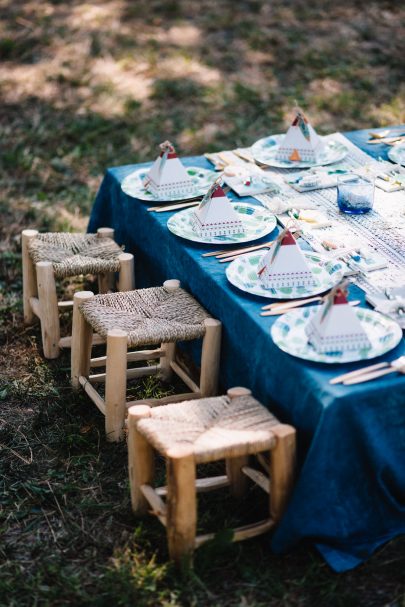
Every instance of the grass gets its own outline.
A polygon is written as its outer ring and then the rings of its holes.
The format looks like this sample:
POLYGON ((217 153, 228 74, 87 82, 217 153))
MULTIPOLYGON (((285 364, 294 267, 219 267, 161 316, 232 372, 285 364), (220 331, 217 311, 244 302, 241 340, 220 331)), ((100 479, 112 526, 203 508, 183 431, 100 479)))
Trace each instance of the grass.
MULTIPOLYGON (((0 333, 0 501, 0 605, 18 607, 73 605, 78 606, 124 606, 327 607, 405 607, 404 539, 391 542, 357 570, 335 576, 312 548, 303 545, 284 557, 270 555, 266 537, 239 545, 230 544, 227 531, 197 553, 194 573, 176 573, 169 562, 161 528, 154 520, 136 521, 130 512, 125 446, 105 443, 102 418, 84 396, 73 395, 68 384, 69 358, 66 353, 57 361, 45 362, 41 356, 39 328, 22 325, 20 235, 21 228, 83 230, 105 167, 154 158, 157 144, 168 136, 183 155, 247 144, 268 133, 282 130, 288 124, 290 107, 297 98, 321 132, 361 128, 404 122, 403 54, 405 45, 400 26, 405 11, 397 1, 372 2, 281 0, 212 1, 110 0, 83 2, 0 0, 0 333)), ((224 492, 201 500, 200 524, 203 530, 226 528, 264 511, 263 497, 253 490, 235 511, 224 492)), ((157 394, 173 388, 150 381, 132 386, 134 394, 157 394)))

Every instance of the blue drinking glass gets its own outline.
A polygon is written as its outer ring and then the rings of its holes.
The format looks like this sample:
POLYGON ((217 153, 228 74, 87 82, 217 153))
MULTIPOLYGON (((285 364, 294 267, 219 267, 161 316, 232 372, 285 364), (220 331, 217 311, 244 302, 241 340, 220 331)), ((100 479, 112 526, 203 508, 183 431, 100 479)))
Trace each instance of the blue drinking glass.
POLYGON ((369 212, 373 208, 374 200, 374 181, 369 181, 359 176, 351 175, 339 175, 337 183, 337 201, 339 209, 343 212, 349 214, 361 214, 369 212))

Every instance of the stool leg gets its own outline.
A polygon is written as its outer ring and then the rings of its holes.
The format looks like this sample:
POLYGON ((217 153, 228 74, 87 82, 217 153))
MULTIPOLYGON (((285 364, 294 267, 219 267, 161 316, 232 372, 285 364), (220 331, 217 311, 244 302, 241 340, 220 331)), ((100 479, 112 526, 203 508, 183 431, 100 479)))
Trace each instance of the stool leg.
POLYGON ((218 382, 220 359, 221 334, 222 326, 221 322, 213 318, 209 318, 204 321, 206 331, 203 339, 201 361, 200 387, 201 397, 207 397, 216 396, 218 389, 218 382))
POLYGON ((98 291, 101 295, 109 292, 113 292, 115 289, 115 272, 106 272, 98 275, 98 291))
POLYGON ((150 407, 146 405, 137 405, 129 408, 128 415, 128 467, 132 510, 137 515, 143 515, 148 511, 149 505, 140 488, 143 484, 153 485, 154 471, 154 464, 153 449, 143 435, 137 431, 137 424, 140 419, 150 417, 150 407))
POLYGON ((100 238, 111 238, 113 241, 114 239, 114 229, 109 227, 102 227, 97 229, 97 236, 100 238))
POLYGON ((24 230, 21 237, 22 245, 22 261, 23 283, 23 300, 24 322, 26 324, 31 324, 35 317, 31 307, 30 298, 33 297, 37 297, 37 288, 35 266, 29 255, 28 247, 29 241, 37 236, 38 232, 37 230, 24 230))
POLYGON ((296 448, 296 433, 294 428, 288 425, 280 424, 273 427, 272 431, 277 437, 277 442, 275 448, 271 451, 270 472, 271 483, 270 498, 270 514, 275 521, 279 521, 285 509, 293 486, 296 448))
POLYGON ((58 358, 60 350, 59 346, 60 334, 60 328, 58 304, 57 297, 55 280, 53 268, 51 262, 37 262, 36 267, 39 306, 41 317, 41 327, 44 356, 49 359, 58 358))
MULTIPOLYGON (((248 464, 248 456, 239 456, 226 459, 226 473, 230 483, 230 488, 232 493, 236 498, 240 498, 245 494, 248 484, 248 480, 246 476, 242 471, 242 468, 248 464)), ((227 395, 230 400, 252 395, 249 389, 242 387, 234 387, 227 390, 227 395)))
POLYGON ((242 468, 247 465, 249 460, 248 456, 239 456, 235 457, 226 459, 226 473, 228 478, 230 482, 230 489, 233 496, 237 498, 241 498, 246 492, 248 485, 248 480, 246 476, 242 471, 242 468))
POLYGON ((161 368, 160 373, 160 378, 164 381, 169 382, 173 374, 173 371, 171 367, 171 362, 175 359, 176 342, 172 343, 161 343, 161 349, 165 352, 165 356, 160 359, 160 364, 161 368))
POLYGON ((129 253, 121 253, 118 258, 120 262, 119 278, 118 283, 118 291, 130 291, 135 289, 134 261, 134 256, 129 253))
POLYGON ((127 373, 127 332, 117 329, 113 329, 108 332, 107 337, 106 381, 105 384, 105 404, 106 408, 105 425, 107 440, 113 442, 118 442, 124 438, 124 427, 126 412, 126 395, 127 373))
POLYGON ((196 474, 196 469, 193 451, 186 446, 171 449, 167 455, 167 532, 169 555, 178 565, 185 561, 190 560, 194 551, 197 519, 197 508, 195 484, 196 474))
MULTIPOLYGON (((98 275, 98 287, 99 293, 105 293, 115 290, 115 272, 109 272, 98 275)), ((104 227, 97 230, 97 234, 98 238, 109 238, 114 240, 114 230, 115 229, 111 228, 104 227)))
POLYGON ((72 333, 71 354, 71 381, 73 389, 78 389, 80 385, 79 382, 79 376, 88 377, 90 370, 90 363, 93 331, 91 326, 85 319, 80 311, 79 306, 85 301, 95 296, 91 291, 82 291, 74 294, 73 305, 72 333))
MULTIPOLYGON (((176 343, 161 343, 161 349, 165 351, 165 356, 162 358, 160 360, 161 369, 160 376, 163 381, 170 381, 173 374, 171 363, 175 357, 176 343)), ((178 279, 168 279, 163 284, 164 289, 168 292, 173 292, 179 289, 181 284, 178 279)))

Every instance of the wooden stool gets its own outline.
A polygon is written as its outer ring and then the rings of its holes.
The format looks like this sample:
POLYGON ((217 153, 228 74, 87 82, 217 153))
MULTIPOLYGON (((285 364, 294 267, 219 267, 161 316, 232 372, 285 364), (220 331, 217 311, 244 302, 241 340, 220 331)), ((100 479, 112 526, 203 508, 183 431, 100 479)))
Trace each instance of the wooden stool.
POLYGON ((60 338, 60 327, 59 310, 65 310, 73 307, 73 301, 58 301, 57 296, 55 279, 87 274, 98 274, 99 291, 104 292, 114 288, 115 273, 119 271, 118 289, 122 291, 134 289, 134 259, 132 254, 123 253, 121 248, 114 242, 114 230, 110 228, 100 228, 96 234, 58 233, 40 233, 36 230, 23 230, 22 236, 23 294, 24 318, 25 324, 31 324, 36 316, 40 319, 44 356, 49 359, 58 358, 61 347, 71 347, 71 336, 60 338))
POLYGON ((186 557, 190 557, 195 548, 215 537, 214 533, 196 537, 197 508, 196 492, 204 492, 228 486, 237 498, 245 492, 248 477, 269 494, 269 518, 234 530, 233 541, 244 540, 269 531, 279 520, 285 508, 293 483, 295 456, 295 431, 293 427, 282 424, 244 388, 232 388, 225 396, 173 404, 162 407, 151 408, 145 404, 131 407, 129 411, 128 457, 132 508, 135 514, 142 515, 150 509, 166 527, 170 558, 178 563, 186 557), (196 479, 196 465, 226 459, 226 476, 196 479), (154 468, 153 448, 165 457, 167 466, 167 487, 153 488, 154 468), (260 461, 264 462, 263 452, 270 452, 270 466, 263 464, 270 473, 271 487, 269 478, 260 471, 249 466, 248 457, 257 454, 260 461))
POLYGON ((192 391, 153 400, 157 404, 165 404, 217 394, 221 332, 221 322, 210 317, 195 299, 181 288, 179 280, 167 280, 163 286, 118 293, 94 296, 91 292, 76 293, 74 297, 71 370, 73 387, 77 389, 81 386, 105 416, 106 438, 112 442, 124 439, 124 426, 127 408, 140 401, 126 402, 127 379, 157 374, 167 382, 174 372, 192 391), (198 386, 175 359, 176 342, 202 338, 201 371, 198 386), (92 330, 107 342, 106 356, 91 359, 92 330), (159 363, 136 368, 127 368, 127 362, 150 361, 157 359, 159 363), (101 397, 92 384, 105 383, 105 400, 101 397), (131 351, 127 348, 159 344, 158 349, 131 351), (90 374, 90 367, 106 367, 106 373, 90 374))

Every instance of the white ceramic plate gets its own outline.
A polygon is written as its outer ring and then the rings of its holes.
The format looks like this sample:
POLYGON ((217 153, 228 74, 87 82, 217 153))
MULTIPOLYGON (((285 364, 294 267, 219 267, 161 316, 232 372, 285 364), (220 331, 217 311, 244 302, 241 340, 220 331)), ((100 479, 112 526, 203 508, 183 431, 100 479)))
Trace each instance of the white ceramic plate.
POLYGON ((261 206, 250 205, 246 204, 232 203, 234 209, 238 214, 244 226, 244 232, 239 234, 216 236, 199 236, 193 229, 191 222, 191 217, 196 208, 189 208, 178 212, 171 216, 167 224, 168 228, 173 234, 194 242, 210 244, 238 244, 253 241, 261 238, 271 233, 276 226, 277 222, 275 216, 261 206))
POLYGON ((259 263, 266 251, 259 251, 246 254, 233 261, 226 269, 226 275, 231 284, 245 292, 267 298, 282 299, 295 299, 308 297, 322 293, 330 289, 341 281, 344 274, 345 267, 341 262, 334 260, 330 260, 316 253, 303 252, 314 274, 319 281, 317 286, 290 287, 274 288, 270 289, 266 288, 256 273, 259 263))
POLYGON ((405 166, 405 143, 398 145, 391 146, 388 152, 388 157, 394 162, 403 166, 405 166))
POLYGON ((158 199, 143 186, 143 181, 150 169, 150 167, 138 169, 124 178, 121 187, 124 193, 134 198, 150 202, 161 203, 180 200, 187 200, 198 196, 202 196, 206 193, 218 174, 211 170, 197 167, 186 167, 187 173, 191 178, 195 186, 195 193, 186 197, 182 196, 168 197, 166 196, 164 200, 158 199))
POLYGON ((275 344, 282 350, 293 356, 310 361, 326 363, 346 363, 370 359, 380 356, 394 348, 400 341, 402 337, 402 330, 396 322, 377 312, 364 308, 355 309, 356 314, 367 333, 372 345, 371 349, 329 353, 319 353, 309 344, 305 332, 305 328, 311 318, 317 311, 317 305, 299 310, 291 311, 278 318, 271 328, 271 335, 275 344))
POLYGON ((329 138, 325 140, 325 147, 319 158, 318 162, 280 160, 276 158, 280 144, 284 137, 282 133, 257 140, 252 146, 251 151, 255 160, 266 165, 279 168, 309 168, 331 164, 342 160, 348 154, 348 149, 343 144, 336 140, 329 138))

